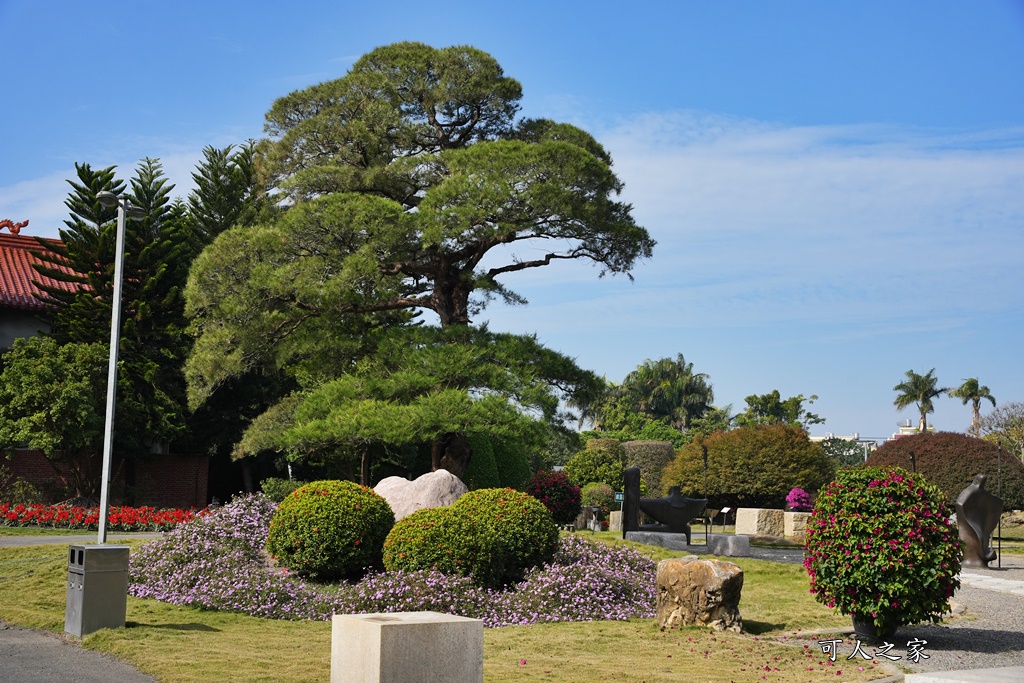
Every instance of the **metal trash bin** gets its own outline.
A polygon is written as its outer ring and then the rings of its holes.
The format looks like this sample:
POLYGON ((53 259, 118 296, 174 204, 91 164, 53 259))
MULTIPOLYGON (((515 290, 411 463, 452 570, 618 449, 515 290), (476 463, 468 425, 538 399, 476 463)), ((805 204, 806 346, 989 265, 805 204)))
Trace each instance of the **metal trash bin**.
POLYGON ((66 599, 65 632, 80 637, 103 628, 117 628, 125 626, 128 580, 129 546, 117 545, 70 545, 69 550, 68 573, 66 599))

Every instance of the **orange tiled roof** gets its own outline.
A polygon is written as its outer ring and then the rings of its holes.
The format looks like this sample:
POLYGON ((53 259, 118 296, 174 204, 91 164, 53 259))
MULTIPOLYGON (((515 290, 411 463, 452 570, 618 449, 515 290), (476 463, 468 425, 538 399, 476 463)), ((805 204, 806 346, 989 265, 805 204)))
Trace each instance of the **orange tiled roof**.
MULTIPOLYGON (((57 286, 68 291, 74 291, 75 284, 55 281, 38 274, 31 264, 40 262, 29 252, 43 249, 33 237, 0 233, 0 309, 32 310, 42 310, 46 308, 45 304, 32 294, 41 291, 32 283, 35 281, 57 286)), ((59 244, 59 240, 46 240, 59 244)), ((72 272, 64 267, 65 272, 72 272)))

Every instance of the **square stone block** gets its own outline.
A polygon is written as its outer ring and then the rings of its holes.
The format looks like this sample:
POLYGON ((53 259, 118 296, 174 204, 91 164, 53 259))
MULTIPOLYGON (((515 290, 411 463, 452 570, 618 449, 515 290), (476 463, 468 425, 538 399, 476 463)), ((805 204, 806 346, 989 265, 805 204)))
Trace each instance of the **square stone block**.
POLYGON ((332 624, 331 683, 481 683, 483 679, 483 620, 433 612, 406 612, 402 613, 334 615, 332 624))
POLYGON ((771 536, 782 537, 784 533, 784 511, 775 509, 738 508, 737 512, 735 534, 740 535, 759 536, 771 536))
POLYGON ((609 531, 622 532, 622 511, 611 511, 609 517, 609 531))
POLYGON ((806 512, 786 511, 784 514, 784 535, 787 537, 803 536, 805 533, 807 521, 812 513, 806 512))

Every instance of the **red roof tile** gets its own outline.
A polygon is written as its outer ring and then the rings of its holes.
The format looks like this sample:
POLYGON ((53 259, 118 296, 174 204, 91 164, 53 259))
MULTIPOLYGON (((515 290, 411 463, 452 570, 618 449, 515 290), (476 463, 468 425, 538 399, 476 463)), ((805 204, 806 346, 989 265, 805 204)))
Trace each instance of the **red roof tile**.
MULTIPOLYGON (((0 309, 35 310, 43 310, 47 306, 32 294, 40 291, 32 281, 58 286, 68 291, 74 291, 75 284, 55 281, 38 274, 31 264, 40 262, 29 252, 43 249, 33 237, 18 235, 0 234, 0 309)), ((64 268, 65 272, 71 273, 70 269, 64 268)), ((48 240, 58 244, 59 240, 48 240)))

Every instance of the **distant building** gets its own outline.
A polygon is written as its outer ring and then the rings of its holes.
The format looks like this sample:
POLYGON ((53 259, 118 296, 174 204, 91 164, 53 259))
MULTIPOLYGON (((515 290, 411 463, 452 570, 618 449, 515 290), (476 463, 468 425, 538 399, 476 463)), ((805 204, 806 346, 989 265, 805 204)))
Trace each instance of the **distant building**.
MULTIPOLYGON (((899 432, 893 434, 891 438, 895 439, 918 434, 920 431, 919 427, 912 426, 912 422, 910 418, 907 418, 903 424, 899 425, 899 432)), ((928 425, 927 430, 930 433, 934 432, 934 425, 928 425)))
MULTIPOLYGON (((48 332, 49 327, 42 317, 47 305, 34 295, 41 292, 35 284, 39 282, 73 291, 75 284, 56 281, 39 275, 31 264, 41 262, 32 254, 45 249, 34 237, 17 234, 6 234, 0 231, 0 352, 10 347, 16 338, 29 337, 48 332)), ((60 244, 59 240, 46 239, 48 243, 60 244)))
POLYGON ((809 439, 813 442, 821 442, 826 440, 835 438, 856 443, 861 447, 864 453, 864 459, 866 460, 870 453, 878 447, 880 442, 885 440, 881 438, 862 437, 858 432, 848 436, 827 433, 823 436, 810 436, 809 439))

